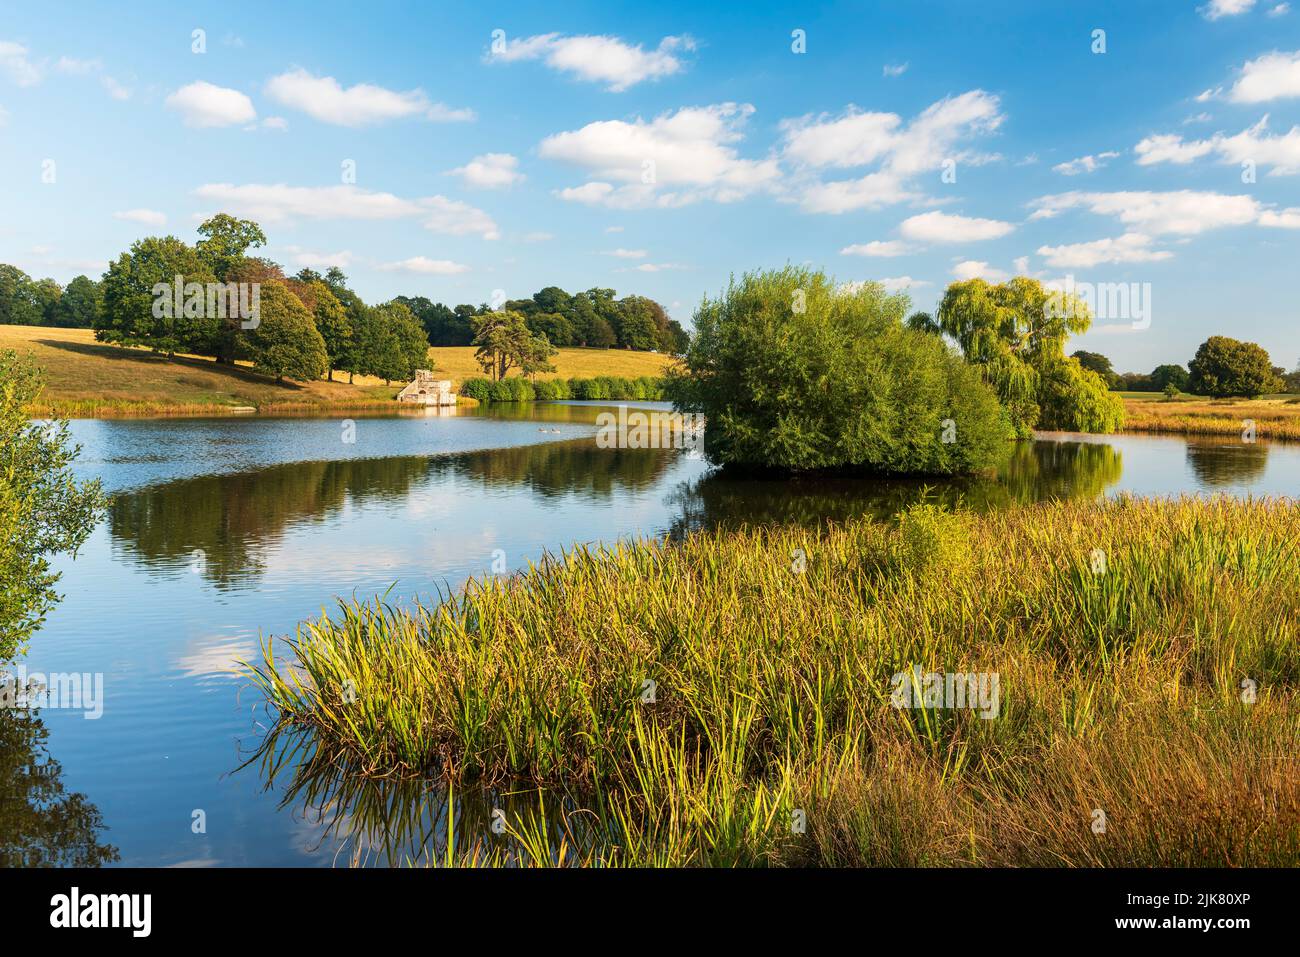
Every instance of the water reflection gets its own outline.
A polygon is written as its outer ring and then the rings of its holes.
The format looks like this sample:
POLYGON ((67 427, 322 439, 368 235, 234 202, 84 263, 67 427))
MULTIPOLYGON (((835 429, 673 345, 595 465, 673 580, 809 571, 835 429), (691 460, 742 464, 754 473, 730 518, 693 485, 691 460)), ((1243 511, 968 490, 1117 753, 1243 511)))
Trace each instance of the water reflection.
POLYGON ((95 867, 118 861, 117 848, 100 842, 100 832, 105 829, 100 811, 80 793, 66 791, 62 781, 63 767, 51 757, 47 747, 48 730, 36 712, 0 708, 0 867, 95 867))
POLYGON ((1268 466, 1269 446, 1258 442, 1251 443, 1234 440, 1195 439, 1188 441, 1186 452, 1188 465, 1198 481, 1204 486, 1218 488, 1248 484, 1262 477, 1268 466))
POLYGON ((526 856, 520 841, 510 833, 497 833, 506 822, 516 834, 526 834, 530 848, 545 848, 553 864, 564 864, 557 851, 562 847, 580 852, 594 848, 602 839, 593 815, 551 789, 543 793, 533 786, 454 789, 439 781, 421 778, 377 778, 365 776, 346 757, 319 749, 311 733, 276 727, 245 765, 259 763, 262 781, 268 792, 280 787, 279 808, 304 822, 315 836, 311 852, 328 854, 332 863, 353 866, 432 866, 491 861, 508 866, 526 856))
MULTIPOLYGON (((663 487, 667 512, 662 528, 646 528, 643 534, 680 534, 699 529, 761 523, 815 524, 861 516, 886 518, 925 496, 979 510, 1051 498, 1096 497, 1121 477, 1121 454, 1111 445, 1079 442, 1044 442, 1013 445, 995 475, 946 481, 810 477, 783 479, 738 477, 691 462, 678 450, 601 449, 589 438, 428 457, 415 456, 299 463, 231 474, 182 479, 115 496, 110 508, 109 529, 114 543, 147 567, 179 574, 192 571, 220 589, 243 588, 266 573, 267 554, 289 529, 307 523, 325 523, 345 506, 387 502, 404 509, 415 495, 454 495, 461 523, 489 525, 502 506, 492 497, 472 494, 474 488, 503 492, 564 509, 584 509, 599 503, 618 505, 625 497, 663 487)), ((408 514, 407 534, 414 536, 418 519, 408 514)))
POLYGON ((959 505, 979 511, 1050 499, 1095 498, 1120 479, 1122 468, 1121 454, 1109 445, 1078 442, 1038 442, 1014 444, 994 475, 951 480, 814 478, 768 479, 729 476, 725 471, 712 472, 679 488, 670 498, 680 511, 671 533, 676 537, 703 528, 735 527, 744 524, 817 524, 865 516, 884 520, 923 498, 955 507, 959 505))

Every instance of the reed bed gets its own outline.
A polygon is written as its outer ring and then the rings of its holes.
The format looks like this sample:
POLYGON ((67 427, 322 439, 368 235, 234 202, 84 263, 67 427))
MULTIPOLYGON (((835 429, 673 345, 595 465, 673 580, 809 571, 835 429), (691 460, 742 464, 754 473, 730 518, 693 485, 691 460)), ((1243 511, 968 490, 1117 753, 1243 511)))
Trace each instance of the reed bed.
POLYGON ((892 523, 858 521, 816 529, 760 528, 562 553, 512 578, 476 581, 437 602, 402 610, 381 601, 348 604, 281 643, 268 640, 249 674, 278 718, 260 756, 272 772, 285 762, 276 739, 310 740, 313 757, 361 788, 429 780, 460 793, 510 786, 536 795, 509 817, 508 846, 482 830, 423 863, 500 865, 1294 866, 1300 858, 1300 507, 1292 501, 1216 498, 1046 503, 977 516, 916 505, 892 523), (968 707, 895 707, 890 679, 915 667, 924 672, 998 674, 999 696, 995 717, 968 707))
POLYGON ((1139 400, 1125 398, 1126 418, 1123 431, 1191 435, 1218 435, 1240 437, 1245 429, 1247 420, 1254 423, 1256 436, 1277 440, 1300 441, 1300 403, 1293 399, 1158 400, 1139 400))

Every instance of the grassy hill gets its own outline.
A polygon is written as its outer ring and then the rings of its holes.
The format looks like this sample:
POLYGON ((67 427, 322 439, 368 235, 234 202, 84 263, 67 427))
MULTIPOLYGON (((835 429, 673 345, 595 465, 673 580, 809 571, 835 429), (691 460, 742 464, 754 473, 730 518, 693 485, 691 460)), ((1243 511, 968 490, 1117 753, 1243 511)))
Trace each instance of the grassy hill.
MULTIPOLYGON (((32 353, 46 372, 46 390, 34 413, 79 417, 170 414, 185 415, 220 414, 251 407, 263 413, 340 409, 390 411, 396 394, 404 383, 389 385, 370 377, 358 377, 354 385, 345 381, 278 384, 245 366, 224 366, 204 357, 182 356, 169 360, 143 349, 123 348, 96 342, 90 330, 0 325, 0 348, 32 353)), ((558 377, 589 377, 599 375, 639 376, 659 374, 670 360, 668 356, 619 350, 565 349, 555 359, 558 377)), ((431 366, 436 373, 457 383, 480 373, 470 346, 430 349, 431 366)))

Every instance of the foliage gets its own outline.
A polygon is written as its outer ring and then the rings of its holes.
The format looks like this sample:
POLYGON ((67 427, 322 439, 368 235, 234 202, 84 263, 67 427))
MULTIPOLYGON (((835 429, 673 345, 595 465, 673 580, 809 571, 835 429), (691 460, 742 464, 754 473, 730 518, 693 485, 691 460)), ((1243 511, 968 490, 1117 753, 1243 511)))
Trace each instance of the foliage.
POLYGON ((481 314, 474 319, 476 358, 484 372, 499 380, 504 380, 511 369, 516 368, 526 375, 555 370, 549 361, 556 351, 545 337, 531 332, 523 315, 510 309, 481 314))
POLYGON ((1120 383, 1120 378, 1113 368, 1109 358, 1099 353, 1082 350, 1076 350, 1071 356, 1085 369, 1097 373, 1105 383, 1108 389, 1117 389, 1120 383))
POLYGON ((1097 372, 1083 367, 1079 360, 1071 357, 1045 364, 1040 373, 1038 396, 1039 412, 1038 429, 1098 433, 1112 433, 1122 427, 1124 422, 1124 407, 1121 399, 1111 393, 1103 376, 1097 372))
POLYGON ((324 343, 306 307, 283 285, 270 285, 261 290, 260 320, 249 336, 249 351, 255 370, 275 377, 277 381, 289 378, 307 381, 319 378, 325 373, 328 361, 324 343))
MULTIPOLYGON (((994 387, 1007 410, 1014 436, 1027 438, 1040 423, 1044 400, 1058 402, 1072 395, 1088 397, 1089 389, 1076 387, 1072 373, 1061 371, 1059 364, 1065 362, 1064 345, 1069 335, 1085 333, 1092 322, 1087 304, 1072 294, 1050 291, 1037 280, 1021 276, 997 285, 978 278, 950 284, 938 310, 938 326, 956 341, 968 361, 977 367, 986 381, 994 387), (1044 382, 1044 374, 1050 371, 1054 381, 1044 382)), ((1120 412, 1098 416, 1096 412, 1072 414, 1058 407, 1047 411, 1052 420, 1070 419, 1105 422, 1114 420, 1120 412)))
POLYGON ((141 238, 111 263, 102 281, 104 307, 96 333, 99 340, 127 345, 141 345, 169 355, 179 352, 214 354, 221 320, 206 315, 206 310, 172 309, 172 316, 155 315, 155 285, 164 284, 170 289, 178 275, 186 283, 205 284, 216 280, 215 275, 194 249, 174 236, 141 238))
POLYGON ((821 272, 790 266, 780 270, 747 274, 716 299, 705 299, 695 314, 696 332, 686 354, 683 370, 670 372, 668 393, 679 409, 706 414, 705 451, 714 462, 795 470, 857 468, 883 472, 948 474, 978 470, 991 465, 1005 430, 995 395, 938 337, 907 328, 902 321, 909 301, 903 295, 888 295, 878 283, 842 288, 821 272))
POLYGON ((458 394, 482 402, 502 402, 564 400, 661 400, 664 396, 664 379, 649 376, 637 377, 600 376, 595 378, 545 379, 532 382, 519 376, 511 376, 504 379, 470 378, 460 384, 458 394))
POLYGON ((0 353, 0 662, 16 656, 59 598, 53 590, 60 576, 51 571, 49 557, 62 553, 75 553, 94 527, 105 505, 98 481, 76 483, 70 467, 80 448, 70 443, 66 421, 40 422, 28 420, 29 406, 38 399, 42 386, 42 375, 31 358, 9 350, 0 353))
POLYGON ((1193 394, 1220 397, 1236 396, 1253 397, 1278 390, 1281 385, 1273 369, 1268 353, 1259 345, 1222 336, 1212 336, 1199 347, 1195 357, 1189 364, 1190 377, 1186 389, 1193 394))
MULTIPOLYGON (((1300 777, 1285 766, 1300 732, 1300 665, 1293 626, 1300 613, 1300 506, 1291 501, 1188 498, 1059 502, 960 517, 922 508, 901 517, 898 527, 862 518, 809 528, 766 526, 567 552, 544 558, 513 579, 479 579, 423 607, 352 601, 284 641, 268 637, 251 675, 280 721, 262 750, 273 767, 278 737, 359 778, 426 782, 537 788, 564 825, 524 856, 534 863, 839 866, 1290 866, 1300 854, 1300 777), (1000 677, 997 702, 894 704, 894 676, 912 671, 1000 677), (1095 807, 1107 809, 1104 840, 1088 827, 1095 807), (1104 574, 1094 573, 1089 556, 1098 548, 1108 557, 1104 574), (793 810, 804 810, 805 834, 790 833, 793 810), (888 559, 901 553, 918 556, 906 567, 888 559), (1257 695, 1242 703, 1246 677, 1257 695)), ((503 842, 529 830, 530 819, 511 812, 503 842)))

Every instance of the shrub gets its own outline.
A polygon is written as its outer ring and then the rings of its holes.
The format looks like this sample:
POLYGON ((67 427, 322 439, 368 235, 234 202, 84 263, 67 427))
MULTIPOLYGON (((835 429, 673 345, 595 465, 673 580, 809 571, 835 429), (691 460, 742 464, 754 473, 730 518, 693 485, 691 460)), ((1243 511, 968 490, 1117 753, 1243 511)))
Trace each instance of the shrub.
POLYGON ((482 402, 489 402, 492 384, 491 380, 481 377, 468 378, 460 384, 459 391, 460 395, 482 402))
POLYGON ((899 569, 919 575, 935 570, 950 576, 956 574, 969 564, 969 530, 965 517, 935 504, 917 503, 898 514, 898 537, 894 548, 899 569))
POLYGON ((1006 424, 993 390, 938 337, 904 327, 907 296, 887 295, 879 283, 842 288, 821 272, 788 266, 781 270, 746 275, 716 300, 705 299, 694 316, 697 330, 685 356, 685 371, 669 372, 668 394, 680 410, 706 414, 705 450, 713 462, 794 470, 856 468, 888 473, 951 474, 991 467, 1006 435, 1006 424))

